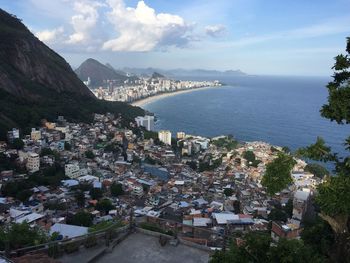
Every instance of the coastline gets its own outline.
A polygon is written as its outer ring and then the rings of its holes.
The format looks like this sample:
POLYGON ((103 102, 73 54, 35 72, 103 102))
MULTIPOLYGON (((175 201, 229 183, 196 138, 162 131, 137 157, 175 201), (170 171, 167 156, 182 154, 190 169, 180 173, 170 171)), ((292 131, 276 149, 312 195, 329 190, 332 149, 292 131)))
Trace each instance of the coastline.
POLYGON ((220 86, 216 87, 210 86, 208 87, 194 88, 190 89, 180 90, 172 92, 159 94, 155 95, 145 98, 131 102, 130 105, 139 107, 143 107, 145 105, 153 102, 157 100, 181 94, 186 93, 192 92, 198 90, 203 90, 208 89, 222 87, 220 86))

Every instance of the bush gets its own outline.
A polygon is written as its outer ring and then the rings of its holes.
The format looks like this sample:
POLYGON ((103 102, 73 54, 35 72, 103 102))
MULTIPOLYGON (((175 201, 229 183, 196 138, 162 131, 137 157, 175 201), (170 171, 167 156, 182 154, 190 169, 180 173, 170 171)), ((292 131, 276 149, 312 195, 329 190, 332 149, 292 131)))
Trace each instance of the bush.
POLYGON ((64 246, 64 251, 69 254, 75 252, 79 250, 80 244, 81 243, 76 242, 72 242, 67 244, 64 246))
POLYGON ((85 247, 88 248, 92 247, 96 245, 97 245, 97 240, 95 236, 93 235, 89 235, 91 236, 88 236, 84 244, 85 247))

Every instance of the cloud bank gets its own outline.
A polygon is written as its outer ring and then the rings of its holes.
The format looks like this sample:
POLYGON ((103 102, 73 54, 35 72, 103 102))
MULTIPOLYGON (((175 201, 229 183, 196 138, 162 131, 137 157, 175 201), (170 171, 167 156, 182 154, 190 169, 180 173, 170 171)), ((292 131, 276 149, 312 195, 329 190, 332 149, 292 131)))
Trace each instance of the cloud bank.
POLYGON ((70 19, 70 23, 61 27, 36 32, 36 36, 42 41, 64 49, 92 51, 100 50, 121 51, 143 52, 155 50, 162 50, 172 47, 184 47, 188 45, 191 40, 192 26, 181 17, 177 15, 166 13, 158 13, 143 1, 139 1, 135 7, 127 7, 123 0, 107 0, 103 1, 79 0, 75 0, 66 3, 72 5, 75 14, 70 19))

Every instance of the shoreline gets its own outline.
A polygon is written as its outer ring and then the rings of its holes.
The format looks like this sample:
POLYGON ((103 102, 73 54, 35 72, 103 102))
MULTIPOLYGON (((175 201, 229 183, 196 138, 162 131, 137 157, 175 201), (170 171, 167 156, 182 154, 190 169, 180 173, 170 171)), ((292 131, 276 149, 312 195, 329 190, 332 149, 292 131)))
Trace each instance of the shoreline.
POLYGON ((145 105, 156 101, 160 99, 186 93, 192 92, 198 90, 203 90, 208 89, 222 87, 220 86, 216 87, 210 86, 208 87, 204 87, 188 89, 175 91, 173 92, 158 94, 151 96, 138 100, 131 102, 130 105, 143 108, 142 107, 145 105))

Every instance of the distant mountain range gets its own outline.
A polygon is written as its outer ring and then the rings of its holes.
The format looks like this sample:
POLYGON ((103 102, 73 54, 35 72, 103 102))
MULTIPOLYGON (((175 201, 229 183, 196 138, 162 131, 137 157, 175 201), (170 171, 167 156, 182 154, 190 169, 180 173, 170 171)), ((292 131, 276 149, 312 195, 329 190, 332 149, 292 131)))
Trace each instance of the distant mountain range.
POLYGON ((117 82, 122 83, 127 79, 132 80, 138 77, 135 76, 143 77, 162 78, 178 78, 176 79, 195 77, 217 78, 225 76, 243 76, 247 74, 239 70, 231 70, 223 71, 213 70, 195 69, 191 70, 185 69, 177 69, 167 70, 156 68, 148 67, 150 68, 133 68, 127 67, 120 69, 115 69, 111 64, 107 63, 105 65, 95 59, 89 58, 80 65, 75 71, 78 76, 82 81, 86 81, 90 77, 91 82, 90 86, 93 87, 105 86, 107 80, 113 80, 117 82))
MULTIPOLYGON (((41 119, 55 120, 58 115, 63 115, 70 121, 91 121, 94 113, 103 113, 107 112, 120 113, 129 119, 144 113, 142 109, 119 102, 109 102, 98 100, 91 92, 79 79, 66 61, 34 36, 18 18, 0 9, 0 139, 4 139, 7 130, 16 127, 23 129, 38 126, 41 119)), ((126 78, 103 65, 101 66, 110 70, 110 74, 103 77, 119 77, 124 80, 126 78)), ((91 61, 98 70, 99 63, 91 61)))
POLYGON ((146 75, 150 76, 155 72, 157 72, 167 77, 181 78, 182 77, 211 77, 216 78, 214 77, 231 76, 242 76, 247 75, 247 74, 239 70, 232 70, 222 71, 214 70, 196 69, 190 70, 192 69, 174 69, 166 70, 155 68, 130 68, 126 67, 122 69, 122 71, 138 75, 146 75))

